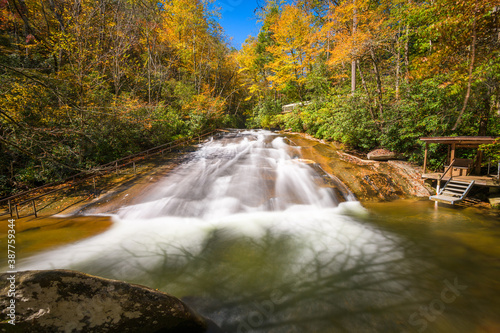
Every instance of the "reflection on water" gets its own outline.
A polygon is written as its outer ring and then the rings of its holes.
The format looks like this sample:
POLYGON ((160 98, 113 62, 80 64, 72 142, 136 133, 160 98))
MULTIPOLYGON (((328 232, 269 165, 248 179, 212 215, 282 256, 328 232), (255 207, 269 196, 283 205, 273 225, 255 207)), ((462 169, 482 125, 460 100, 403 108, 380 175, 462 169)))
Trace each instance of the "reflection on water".
POLYGON ((498 254, 500 234, 497 220, 472 212, 446 208, 435 210, 430 202, 403 202, 372 204, 365 209, 358 203, 337 196, 338 191, 320 184, 318 174, 294 157, 300 157, 300 148, 289 146, 283 139, 268 132, 247 132, 207 143, 184 165, 145 195, 143 202, 120 210, 111 229, 95 237, 58 249, 36 255, 23 261, 23 268, 70 268, 101 276, 139 283, 163 290, 182 298, 194 308, 217 323, 228 332, 492 332, 500 330, 500 322, 495 316, 500 313, 499 258, 498 254))

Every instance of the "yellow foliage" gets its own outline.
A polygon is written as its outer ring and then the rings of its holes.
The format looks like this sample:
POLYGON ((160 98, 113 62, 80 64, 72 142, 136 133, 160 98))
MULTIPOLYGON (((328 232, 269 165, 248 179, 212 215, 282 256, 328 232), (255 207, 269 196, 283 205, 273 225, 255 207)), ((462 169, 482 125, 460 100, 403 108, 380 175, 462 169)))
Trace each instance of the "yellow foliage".
POLYGON ((242 46, 242 49, 236 55, 236 60, 239 66, 239 73, 243 75, 246 81, 243 85, 246 86, 250 93, 246 100, 251 100, 254 96, 258 99, 262 99, 267 87, 266 83, 267 81, 265 74, 262 70, 261 66, 257 63, 259 55, 257 52, 257 40, 250 36, 242 46))
POLYGON ((289 5, 285 5, 280 15, 271 26, 272 37, 275 43, 266 48, 272 54, 274 58, 272 62, 268 64, 268 68, 275 74, 269 79, 279 90, 284 88, 288 83, 296 83, 300 90, 305 83, 307 74, 311 71, 318 54, 317 39, 317 35, 314 31, 312 15, 295 6, 289 5))
POLYGON ((332 43, 327 63, 331 66, 336 66, 344 62, 348 62, 359 59, 366 55, 370 49, 376 49, 382 47, 388 42, 391 35, 391 31, 386 23, 387 19, 383 4, 371 9, 369 0, 345 0, 335 7, 331 5, 326 22, 321 31, 321 37, 324 43, 328 45, 332 43))
POLYGON ((182 106, 185 113, 190 113, 196 115, 203 115, 209 118, 215 119, 224 113, 225 106, 226 104, 224 99, 220 95, 213 97, 214 91, 208 85, 204 85, 203 90, 200 94, 194 95, 190 102, 182 106))

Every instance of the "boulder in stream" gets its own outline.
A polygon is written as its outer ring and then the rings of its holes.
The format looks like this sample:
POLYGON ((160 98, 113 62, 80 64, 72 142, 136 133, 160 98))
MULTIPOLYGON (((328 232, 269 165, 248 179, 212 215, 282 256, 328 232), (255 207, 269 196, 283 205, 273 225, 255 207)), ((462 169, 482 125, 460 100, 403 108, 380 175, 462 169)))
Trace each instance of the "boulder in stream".
POLYGON ((49 271, 25 271, 14 274, 6 273, 0 274, 0 300, 2 316, 0 331, 5 332, 41 333, 48 332, 174 332, 207 332, 207 321, 178 299, 165 293, 142 286, 93 276, 74 271, 62 270, 51 270, 49 271), (11 314, 15 314, 15 325, 6 321, 13 318, 11 314), (11 311, 11 303, 15 304, 15 311, 11 311), (9 294, 9 290, 14 290, 9 294))
POLYGON ((370 160, 384 161, 386 160, 397 159, 398 155, 394 152, 390 151, 386 149, 377 149, 372 151, 367 154, 367 158, 370 160))

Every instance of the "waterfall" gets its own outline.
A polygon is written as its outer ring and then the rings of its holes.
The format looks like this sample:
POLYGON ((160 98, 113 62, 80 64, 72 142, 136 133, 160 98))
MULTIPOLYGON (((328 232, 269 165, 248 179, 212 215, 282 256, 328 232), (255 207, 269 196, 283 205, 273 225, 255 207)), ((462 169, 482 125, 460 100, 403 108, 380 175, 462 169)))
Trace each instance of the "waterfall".
POLYGON ((302 205, 320 208, 335 207, 343 198, 338 198, 330 188, 320 187, 315 181, 316 174, 312 168, 296 157, 300 148, 286 144, 283 138, 266 131, 243 132, 204 144, 193 156, 191 160, 154 186, 144 198, 142 203, 120 209, 118 216, 123 219, 148 218, 167 216, 197 217, 202 219, 217 218, 237 213, 261 211, 283 211, 297 205, 302 205))

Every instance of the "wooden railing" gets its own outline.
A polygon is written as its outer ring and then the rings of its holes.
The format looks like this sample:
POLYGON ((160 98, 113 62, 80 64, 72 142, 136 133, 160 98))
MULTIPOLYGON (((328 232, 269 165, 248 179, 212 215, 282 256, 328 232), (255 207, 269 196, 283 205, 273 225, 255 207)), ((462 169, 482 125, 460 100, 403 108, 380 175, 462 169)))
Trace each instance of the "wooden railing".
MULTIPOLYGON (((437 182, 437 186, 436 191, 439 195, 440 190, 440 186, 441 182, 444 177, 453 166, 456 160, 457 159, 453 159, 450 164, 445 170, 443 174, 440 176, 437 182)), ((453 172, 450 176, 450 181, 453 177, 452 176, 453 172)))
POLYGON ((170 151, 174 148, 180 147, 197 140, 200 143, 202 138, 215 134, 224 130, 221 129, 217 129, 212 131, 204 133, 194 137, 182 139, 171 142, 130 155, 99 166, 79 173, 60 181, 48 184, 4 198, 0 199, 0 204, 7 204, 7 212, 12 218, 15 212, 17 218, 19 218, 19 207, 31 202, 34 216, 37 217, 37 213, 35 200, 45 196, 80 184, 94 177, 93 185, 95 191, 95 177, 99 177, 113 171, 117 172, 121 168, 132 164, 134 172, 136 174, 136 162, 146 157, 161 153, 167 150, 170 151), (15 200, 28 196, 32 193, 42 191, 47 188, 57 186, 63 184, 67 185, 33 196, 19 202, 15 200))

